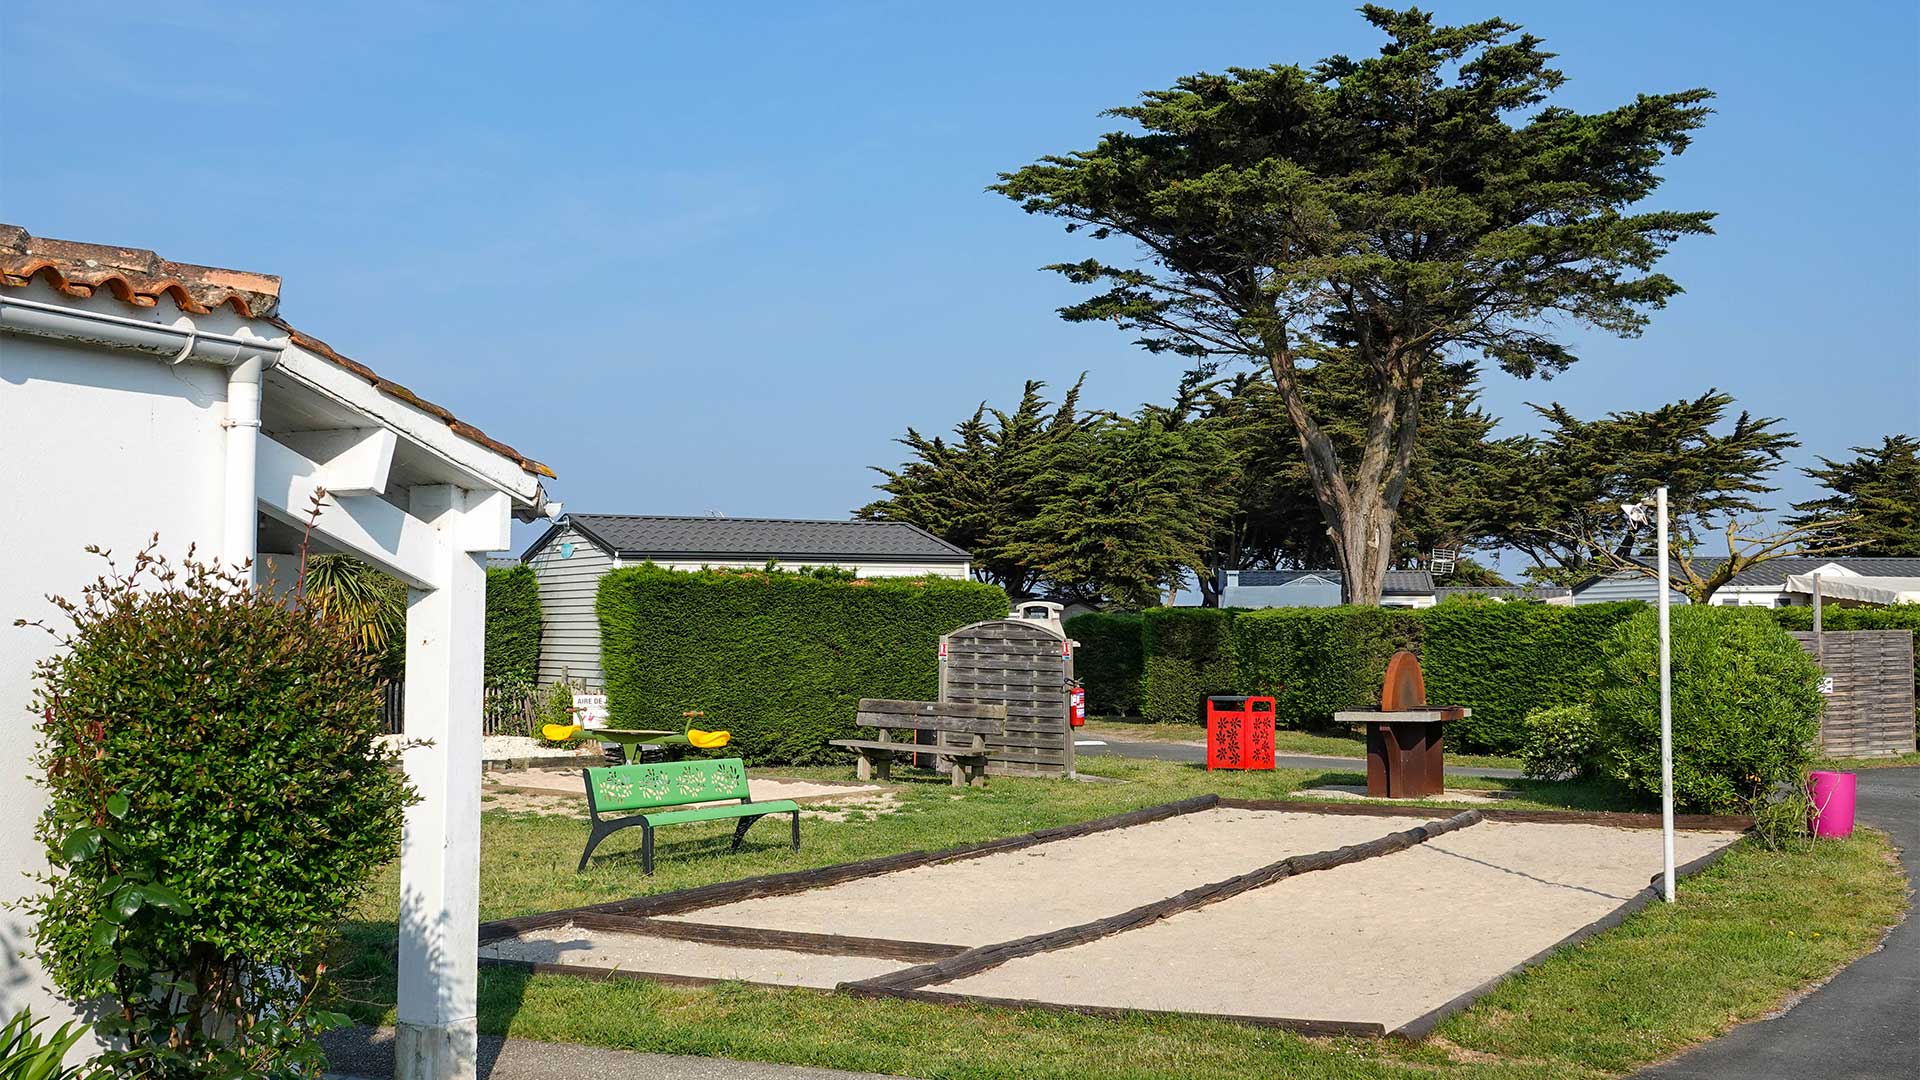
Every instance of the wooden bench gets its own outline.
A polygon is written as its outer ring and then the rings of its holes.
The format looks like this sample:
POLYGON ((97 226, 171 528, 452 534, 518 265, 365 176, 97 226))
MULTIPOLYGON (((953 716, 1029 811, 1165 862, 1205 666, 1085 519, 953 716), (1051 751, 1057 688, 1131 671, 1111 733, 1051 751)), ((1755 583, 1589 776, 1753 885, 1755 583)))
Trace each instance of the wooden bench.
POLYGON ((950 770, 953 786, 983 786, 989 753, 985 740, 987 735, 1003 735, 1008 711, 1004 705, 863 699, 858 702, 856 721, 859 726, 878 729, 878 739, 831 740, 831 744, 853 750, 858 755, 857 772, 859 779, 889 779, 893 757, 903 755, 926 755, 934 757, 937 769, 950 770), (890 733, 895 730, 913 732, 905 741, 895 741, 890 733), (915 740, 921 732, 933 733, 934 741, 926 744, 915 740))
POLYGON ((792 814, 792 848, 800 849, 799 807, 789 799, 756 803, 751 798, 742 759, 717 759, 623 765, 583 770, 591 822, 590 835, 576 872, 583 872, 594 849, 608 836, 627 827, 638 826, 644 830, 641 853, 643 873, 653 873, 656 828, 671 824, 738 818, 731 849, 738 851, 749 827, 763 816, 778 813, 792 814), (736 799, 738 803, 704 806, 690 805, 736 799), (601 816, 635 810, 644 812, 615 817, 601 816))

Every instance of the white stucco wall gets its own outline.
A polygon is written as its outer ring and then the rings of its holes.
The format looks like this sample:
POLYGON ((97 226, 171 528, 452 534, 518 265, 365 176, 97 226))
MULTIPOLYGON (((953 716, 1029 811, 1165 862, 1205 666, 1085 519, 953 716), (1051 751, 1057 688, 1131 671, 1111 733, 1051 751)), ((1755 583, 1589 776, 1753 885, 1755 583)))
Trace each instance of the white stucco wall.
MULTIPOLYGON (((32 828, 45 799, 27 775, 37 733, 30 709, 33 664, 55 646, 46 633, 12 626, 15 618, 52 618, 58 613, 43 597, 49 593, 73 597, 104 570, 104 562, 82 550, 90 542, 112 549, 124 565, 158 531, 163 552, 176 559, 195 540, 208 555, 219 537, 226 377, 221 370, 13 335, 0 336, 0 504, 8 508, 0 517, 0 807, 0 906, 37 889, 28 876, 45 868, 32 828)), ((29 1006, 40 1015, 66 1016, 66 1010, 49 993, 37 965, 18 956, 33 947, 25 915, 0 908, 0 1017, 29 1006)))

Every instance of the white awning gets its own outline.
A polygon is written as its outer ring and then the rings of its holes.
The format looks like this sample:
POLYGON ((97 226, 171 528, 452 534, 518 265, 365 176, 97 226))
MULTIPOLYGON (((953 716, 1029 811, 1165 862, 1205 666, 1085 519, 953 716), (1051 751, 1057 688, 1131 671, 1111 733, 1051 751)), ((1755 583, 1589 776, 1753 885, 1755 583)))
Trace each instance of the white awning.
MULTIPOLYGON (((1882 605, 1901 603, 1920 603, 1920 577, 1879 577, 1818 575, 1819 593, 1824 598, 1882 605)), ((1816 574, 1788 575, 1785 586, 1785 592, 1810 596, 1814 594, 1816 574)))

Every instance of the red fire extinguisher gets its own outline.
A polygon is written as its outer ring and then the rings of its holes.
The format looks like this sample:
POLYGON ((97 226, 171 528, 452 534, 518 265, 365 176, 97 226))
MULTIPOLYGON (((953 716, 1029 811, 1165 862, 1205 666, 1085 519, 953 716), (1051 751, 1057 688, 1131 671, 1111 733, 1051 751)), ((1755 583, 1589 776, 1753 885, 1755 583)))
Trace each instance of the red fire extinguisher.
POLYGON ((1072 727, 1083 727, 1086 719, 1086 697, 1084 688, 1076 685, 1071 687, 1069 696, 1070 712, 1070 723, 1072 727))

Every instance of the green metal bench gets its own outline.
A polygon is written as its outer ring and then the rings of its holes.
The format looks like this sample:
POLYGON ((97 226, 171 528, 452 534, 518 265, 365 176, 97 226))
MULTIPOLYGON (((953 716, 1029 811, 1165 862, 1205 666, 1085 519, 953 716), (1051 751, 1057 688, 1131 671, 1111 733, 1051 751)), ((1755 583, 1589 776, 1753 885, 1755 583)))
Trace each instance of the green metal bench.
POLYGON ((590 835, 576 872, 584 871, 592 852, 609 834, 637 825, 644 831, 641 853, 643 873, 653 873, 654 831, 663 825, 738 818, 731 850, 738 851, 750 826, 765 815, 791 813, 792 848, 799 850, 799 806, 790 800, 752 802, 742 759, 718 759, 626 765, 583 770, 591 822, 590 835), (696 807, 690 804, 738 799, 737 803, 696 807), (642 810, 617 817, 602 816, 642 810))

